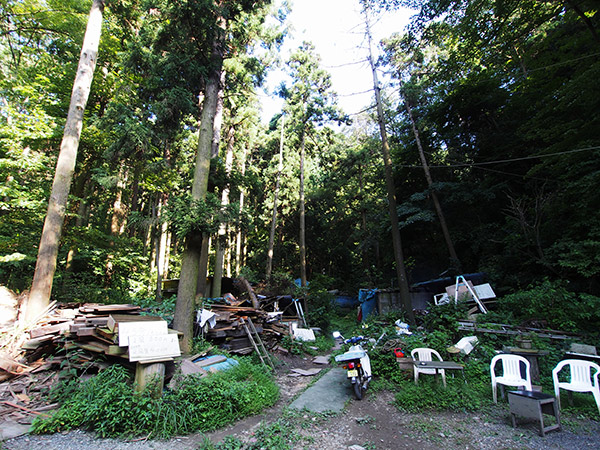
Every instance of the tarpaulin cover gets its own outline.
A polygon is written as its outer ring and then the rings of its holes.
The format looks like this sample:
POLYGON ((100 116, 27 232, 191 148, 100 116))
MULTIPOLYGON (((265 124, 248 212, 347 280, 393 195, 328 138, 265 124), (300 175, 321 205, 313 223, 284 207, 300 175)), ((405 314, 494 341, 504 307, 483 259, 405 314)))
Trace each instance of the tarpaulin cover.
POLYGON ((377 307, 376 297, 377 293, 377 289, 360 289, 358 298, 361 305, 362 315, 363 320, 367 318, 377 307))
MULTIPOLYGON (((226 370, 232 368, 240 363, 236 360, 228 357, 226 361, 224 361, 203 366, 203 369, 207 370, 212 369, 219 370, 226 370)), ((207 360, 210 362, 211 359, 215 359, 219 358, 223 355, 216 355, 212 356, 200 357, 193 360, 194 363, 205 360, 207 360)))
POLYGON ((340 307, 345 308, 351 308, 355 307, 359 305, 359 301, 357 297, 348 296, 342 295, 337 295, 334 299, 335 304, 340 307))

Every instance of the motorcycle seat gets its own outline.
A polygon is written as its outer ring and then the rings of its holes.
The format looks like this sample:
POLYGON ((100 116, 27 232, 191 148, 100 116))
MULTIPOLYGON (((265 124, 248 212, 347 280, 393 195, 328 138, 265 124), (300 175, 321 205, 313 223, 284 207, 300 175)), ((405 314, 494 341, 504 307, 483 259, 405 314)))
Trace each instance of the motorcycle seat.
POLYGON ((367 353, 364 351, 362 351, 358 350, 360 351, 355 351, 347 352, 343 354, 335 356, 335 360, 337 362, 341 362, 360 359, 366 356, 367 353))

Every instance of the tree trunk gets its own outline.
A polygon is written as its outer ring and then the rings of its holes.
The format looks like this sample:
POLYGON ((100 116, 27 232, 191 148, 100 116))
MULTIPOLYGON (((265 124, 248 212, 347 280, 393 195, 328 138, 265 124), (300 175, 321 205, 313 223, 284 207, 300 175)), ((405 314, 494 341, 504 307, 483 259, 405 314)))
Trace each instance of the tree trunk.
POLYGON ((300 193, 299 206, 300 222, 299 226, 300 230, 300 262, 301 284, 302 288, 307 286, 306 250, 305 221, 305 209, 304 186, 304 169, 305 147, 305 132, 303 129, 300 144, 300 188, 299 186, 300 193))
POLYGON ((213 126, 213 135, 211 149, 211 158, 217 158, 219 151, 219 147, 221 139, 221 130, 223 119, 224 88, 225 84, 226 73, 223 69, 221 72, 220 85, 214 121, 213 126))
POLYGON ((453 266, 460 272, 460 261, 454 247, 439 200, 436 193, 433 189, 433 181, 429 169, 416 123, 414 119, 410 105, 407 99, 405 99, 405 106, 410 119, 413 132, 415 138, 428 186, 430 190, 432 199, 442 230, 443 234, 453 266))
POLYGON ((166 250, 167 232, 167 222, 162 220, 163 211, 167 203, 167 194, 161 192, 158 199, 155 218, 156 222, 155 243, 155 256, 157 276, 156 281, 156 298, 160 301, 162 298, 162 282, 164 278, 164 271, 166 250))
POLYGON ((40 242, 37 261, 30 293, 24 317, 27 322, 32 322, 49 305, 54 275, 57 263, 58 251, 69 193, 75 167, 79 142, 82 128, 83 116, 89 95, 97 58, 98 48, 101 32, 104 4, 103 0, 94 0, 91 8, 73 89, 50 197, 49 204, 40 242))
MULTIPOLYGON (((224 44, 224 20, 220 25, 219 35, 215 39, 211 61, 211 69, 206 83, 204 103, 202 110, 194 176, 192 188, 192 200, 204 200, 207 194, 209 177, 214 120, 216 112, 223 60, 224 44)), ((194 233, 186 238, 184 254, 182 256, 182 264, 173 324, 174 328, 184 334, 181 343, 181 351, 188 354, 192 349, 193 327, 193 317, 199 272, 199 262, 201 254, 203 236, 199 233, 194 233)))
MULTIPOLYGON (((130 212, 138 212, 139 189, 139 185, 141 169, 139 165, 140 164, 136 164, 134 170, 133 180, 131 189, 130 212)), ((137 233, 136 227, 130 227, 129 232, 129 237, 134 237, 137 233)))
POLYGON ((114 203, 113 204, 113 212, 111 222, 111 235, 115 237, 119 236, 124 230, 125 224, 126 212, 122 200, 123 192, 125 188, 128 176, 128 172, 123 161, 121 162, 117 177, 117 186, 114 203))
MULTIPOLYGON (((85 225, 86 212, 87 206, 85 200, 86 196, 87 178, 83 176, 78 190, 79 191, 76 195, 79 199, 77 207, 77 211, 76 215, 75 226, 79 228, 85 225)), ((66 272, 72 271, 72 266, 74 258, 77 256, 78 250, 77 246, 74 243, 70 248, 67 255, 65 269, 66 272)))
POLYGON ((274 240, 276 227, 278 195, 279 195, 281 173, 283 169, 283 156, 284 134, 284 121, 285 123, 284 114, 280 117, 282 121, 281 126, 278 169, 277 174, 274 194, 272 220, 269 238, 269 243, 267 255, 266 278, 267 282, 271 278, 274 247, 274 240))
POLYGON ((260 309, 260 304, 249 282, 244 277, 240 277, 239 279, 242 285, 248 293, 250 297, 254 309, 260 309))
POLYGON ((211 239, 209 234, 205 233, 203 235, 201 247, 201 254, 199 263, 198 276, 197 287, 196 292, 196 296, 204 297, 206 295, 207 285, 207 277, 211 239))
MULTIPOLYGON (((237 227, 236 242, 235 267, 235 273, 239 275, 242 265, 242 232, 241 227, 237 227)), ((243 153, 241 165, 241 175, 244 179, 246 168, 246 163, 248 148, 250 148, 250 144, 247 145, 249 146, 245 148, 243 153)), ((241 217, 243 211, 245 198, 244 190, 243 186, 240 186, 239 203, 239 213, 241 217)))
MULTIPOLYGON (((227 244, 227 223, 221 223, 218 232, 214 273, 212 288, 212 296, 213 298, 221 296, 221 290, 225 249, 227 244)), ((233 164, 233 152, 235 140, 235 129, 234 125, 231 125, 227 134, 227 146, 225 166, 226 173, 228 177, 231 175, 233 164)), ((229 196, 230 188, 228 184, 223 188, 221 202, 221 207, 226 208, 229 204, 229 196)))
POLYGON ((396 265, 396 271, 399 285, 401 302, 404 310, 411 325, 415 323, 407 276, 405 266, 398 220, 395 190, 395 186, 393 178, 393 171, 384 119, 381 94, 375 64, 372 53, 372 38, 370 30, 369 19, 366 5, 364 11, 369 53, 369 62, 371 67, 373 79, 377 111, 378 121, 382 142, 382 153, 384 164, 388 203, 394 253, 396 265))
MULTIPOLYGON (((114 238, 118 237, 124 230, 125 218, 125 212, 122 201, 123 191, 125 188, 127 177, 127 171, 125 168, 124 162, 121 162, 117 176, 117 183, 115 195, 115 199, 113 203, 111 222, 111 236, 110 245, 111 249, 114 248, 115 243, 114 238)), ((111 250, 111 253, 107 255, 107 260, 105 268, 105 281, 106 285, 110 285, 114 271, 113 260, 114 262, 114 255, 111 250)))

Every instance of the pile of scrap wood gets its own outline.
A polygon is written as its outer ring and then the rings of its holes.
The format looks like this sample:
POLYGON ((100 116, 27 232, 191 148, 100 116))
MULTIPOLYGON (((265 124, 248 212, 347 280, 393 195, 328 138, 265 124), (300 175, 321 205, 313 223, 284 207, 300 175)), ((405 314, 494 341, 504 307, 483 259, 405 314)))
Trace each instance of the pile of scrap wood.
MULTIPOLYGON (((3 340, 0 353, 0 381, 37 370, 54 369, 61 367, 67 357, 65 350, 75 349, 79 348, 83 350, 69 360, 69 364, 77 368, 87 368, 91 365, 103 366, 107 363, 97 360, 96 353, 129 361, 128 343, 119 342, 119 332, 118 327, 120 322, 133 322, 162 321, 166 330, 166 323, 161 318, 140 315, 141 310, 140 306, 123 304, 107 305, 70 303, 72 304, 54 304, 36 324, 25 329, 21 329, 17 326, 9 330, 5 330, 6 336, 3 340)), ((166 333, 177 333, 171 330, 166 333)))
POLYGON ((245 355, 251 353, 254 349, 242 320, 249 318, 255 326, 256 330, 267 349, 275 349, 282 338, 290 333, 288 326, 280 323, 278 314, 270 314, 263 310, 250 307, 238 306, 231 306, 223 304, 211 304, 210 309, 215 314, 216 324, 211 328, 205 326, 203 330, 204 337, 224 349, 236 354, 245 355))

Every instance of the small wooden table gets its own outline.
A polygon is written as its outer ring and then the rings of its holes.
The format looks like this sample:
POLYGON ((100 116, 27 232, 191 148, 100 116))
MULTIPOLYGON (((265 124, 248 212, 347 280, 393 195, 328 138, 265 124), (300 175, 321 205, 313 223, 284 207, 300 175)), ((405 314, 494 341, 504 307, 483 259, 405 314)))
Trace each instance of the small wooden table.
POLYGON ((510 407, 511 420, 513 427, 516 427, 516 415, 531 419, 539 420, 540 424, 540 435, 543 437, 547 431, 561 430, 560 419, 560 414, 554 396, 552 395, 540 392, 523 390, 508 391, 508 399, 510 407), (556 420, 556 424, 548 426, 544 426, 544 414, 553 415, 556 420))
POLYGON ((460 364, 450 361, 425 361, 413 360, 413 364, 415 368, 422 369, 435 369, 435 377, 437 382, 439 371, 442 370, 461 370, 463 374, 463 378, 466 384, 466 379, 464 376, 464 366, 460 364))

